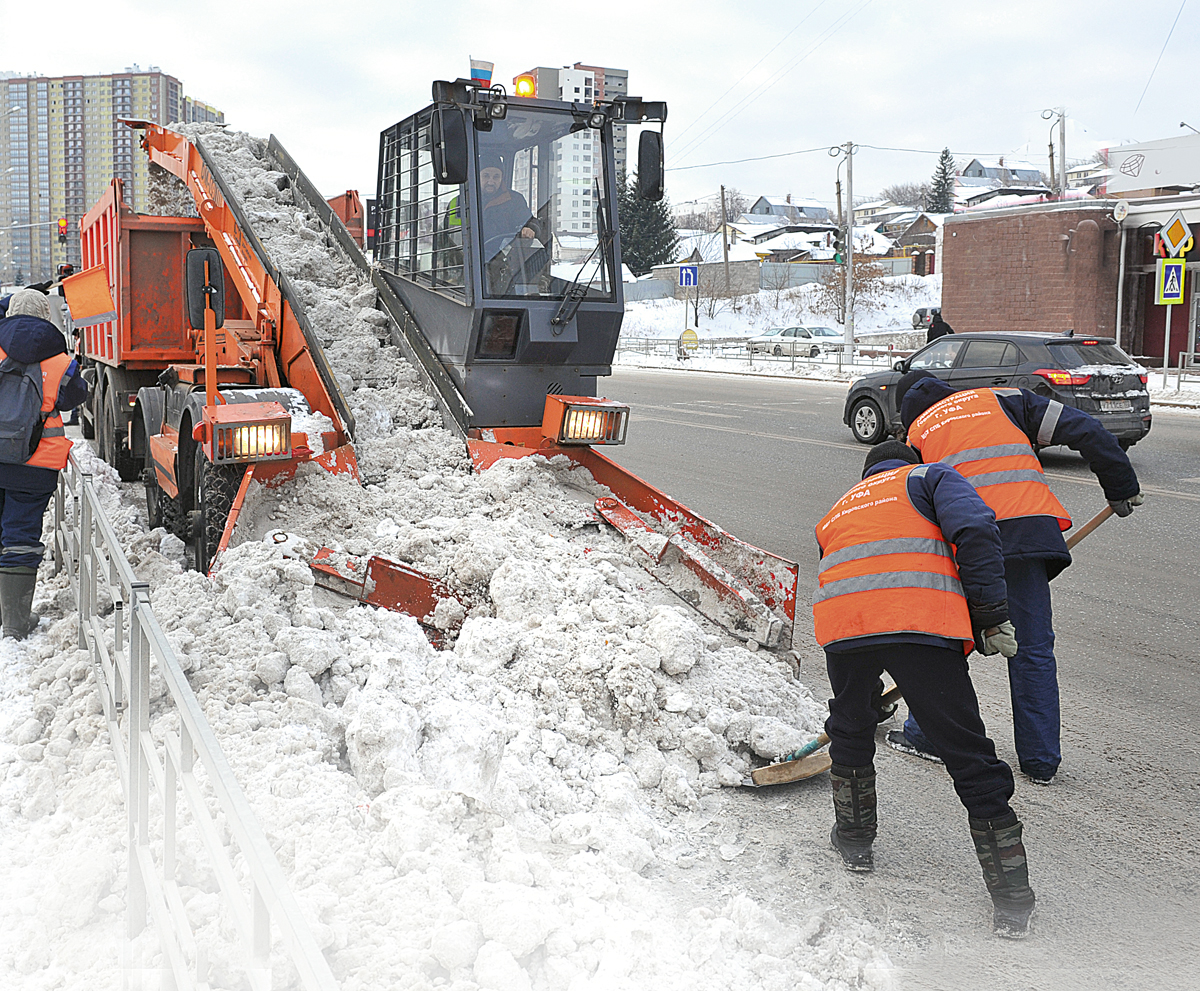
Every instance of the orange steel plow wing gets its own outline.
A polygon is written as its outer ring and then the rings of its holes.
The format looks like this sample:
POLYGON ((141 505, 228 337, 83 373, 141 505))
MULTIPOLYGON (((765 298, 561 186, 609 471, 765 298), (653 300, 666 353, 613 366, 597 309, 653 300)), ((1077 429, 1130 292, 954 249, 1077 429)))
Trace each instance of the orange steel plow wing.
POLYGON ((560 446, 544 438, 536 427, 487 430, 487 438, 468 438, 468 449, 476 470, 481 472, 502 458, 563 455, 589 470, 595 481, 608 488, 616 498, 597 500, 596 507, 602 516, 630 539, 644 567, 701 613, 738 636, 774 648, 790 648, 795 618, 798 565, 738 539, 588 446, 560 446))

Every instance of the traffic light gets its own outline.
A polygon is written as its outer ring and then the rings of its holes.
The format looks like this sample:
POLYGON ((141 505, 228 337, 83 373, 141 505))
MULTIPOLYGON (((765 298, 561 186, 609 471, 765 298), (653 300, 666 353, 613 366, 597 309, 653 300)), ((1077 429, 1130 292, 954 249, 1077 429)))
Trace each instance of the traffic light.
POLYGON ((846 242, 846 233, 845 229, 839 228, 834 234, 834 260, 836 264, 844 264, 845 260, 846 242))
POLYGON ((514 89, 514 95, 525 98, 536 98, 537 94, 537 86, 536 75, 532 73, 527 73, 515 77, 513 81, 514 89))
POLYGON ((63 217, 58 219, 58 241, 63 244, 67 243, 68 222, 67 218, 63 217))

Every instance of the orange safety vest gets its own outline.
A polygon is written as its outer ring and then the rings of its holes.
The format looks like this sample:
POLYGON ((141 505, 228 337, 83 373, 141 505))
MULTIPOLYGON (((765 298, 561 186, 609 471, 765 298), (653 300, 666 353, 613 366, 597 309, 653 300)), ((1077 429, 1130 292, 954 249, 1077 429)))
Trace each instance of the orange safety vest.
MULTIPOLYGON (((1043 469, 1027 436, 1005 413, 997 396, 1004 394, 1020 394, 1018 389, 978 389, 956 393, 934 404, 912 423, 908 433, 908 443, 920 452, 925 463, 939 461, 955 468, 974 486, 982 499, 993 511, 997 520, 1036 516, 1055 517, 1062 531, 1073 525, 1068 513, 1047 485, 1043 469)), ((1057 421, 1057 411, 1052 409, 1047 415, 1057 421)))
MULTIPOLYGON (((54 409, 61 383, 72 360, 72 355, 64 353, 40 361, 42 377, 43 397, 41 409, 42 414, 51 413, 45 420, 41 439, 32 456, 25 465, 60 470, 66 465, 73 442, 67 437, 60 413, 54 409)), ((0 347, 0 362, 8 356, 0 347)))
POLYGON ((813 606, 816 641, 823 647, 839 641, 884 634, 913 633, 962 640, 965 655, 975 646, 969 612, 952 549, 940 529, 914 508, 906 490, 910 473, 927 471, 927 466, 912 465, 873 475, 850 489, 817 524, 816 535, 822 554, 813 606))

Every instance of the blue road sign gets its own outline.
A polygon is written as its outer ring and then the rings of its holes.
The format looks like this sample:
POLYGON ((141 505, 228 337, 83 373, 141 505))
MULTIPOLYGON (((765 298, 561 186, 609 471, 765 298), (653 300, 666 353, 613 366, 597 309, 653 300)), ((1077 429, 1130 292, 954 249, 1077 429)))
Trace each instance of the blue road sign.
POLYGON ((694 287, 698 285, 698 265, 681 265, 679 268, 679 286, 684 287, 694 287))

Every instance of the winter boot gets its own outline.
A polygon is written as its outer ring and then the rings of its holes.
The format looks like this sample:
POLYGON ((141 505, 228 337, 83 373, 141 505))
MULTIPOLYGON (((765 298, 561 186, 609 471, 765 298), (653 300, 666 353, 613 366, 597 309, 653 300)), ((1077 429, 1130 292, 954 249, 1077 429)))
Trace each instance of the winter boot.
POLYGON ((3 626, 3 636, 23 639, 36 629, 41 617, 31 609, 37 578, 36 569, 0 571, 0 614, 3 626))
POLYGON ((1003 937, 1015 939, 1024 938, 1028 932, 1028 924, 1035 905, 1035 897, 1029 883, 1025 848, 1022 839, 1023 826, 1013 811, 1006 816, 995 820, 969 818, 971 833, 987 887, 994 904, 993 932, 1003 937))
POLYGON ((831 842, 841 855, 846 867, 852 871, 868 872, 874 870, 872 845, 877 830, 876 795, 876 773, 873 764, 855 768, 835 764, 830 768, 836 821, 831 834, 831 842))

